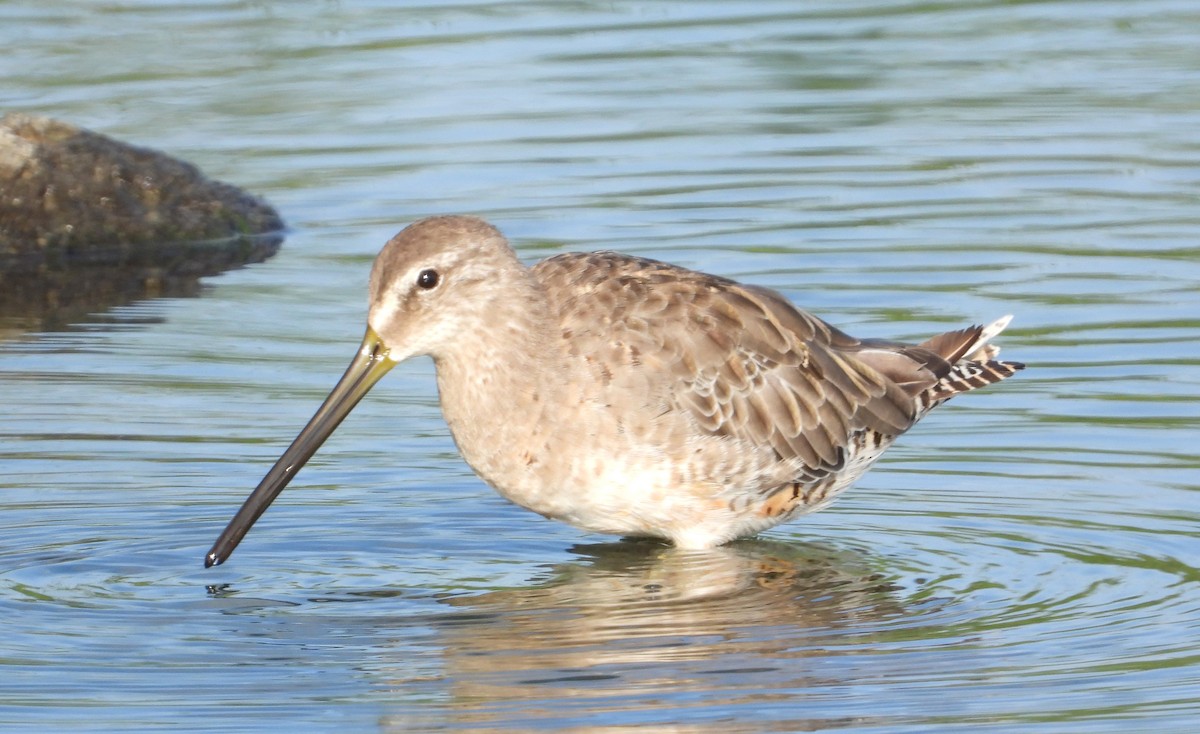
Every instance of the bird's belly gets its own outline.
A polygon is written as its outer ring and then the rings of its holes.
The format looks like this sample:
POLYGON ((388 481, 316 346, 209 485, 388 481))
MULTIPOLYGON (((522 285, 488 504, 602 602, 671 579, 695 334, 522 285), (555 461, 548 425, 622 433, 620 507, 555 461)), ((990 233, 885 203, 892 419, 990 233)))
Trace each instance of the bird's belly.
MULTIPOLYGON (((822 508, 865 473, 892 440, 884 437, 859 434, 852 439, 844 467, 819 481, 794 483, 792 465, 766 459, 746 445, 714 462, 711 454, 692 453, 693 461, 682 460, 680 455, 626 445, 624 451, 600 452, 546 443, 558 451, 523 455, 522 461, 470 462, 477 472, 506 499, 540 514, 592 532, 665 538, 682 547, 705 548, 761 532, 793 517, 822 508)), ((716 444, 726 450, 728 443, 716 444)))
POLYGON ((659 537, 675 540, 698 526, 732 521, 727 501, 718 499, 719 488, 710 485, 681 482, 677 468, 669 464, 617 460, 610 456, 577 457, 570 463, 568 471, 543 472, 531 471, 502 478, 480 474, 506 499, 549 518, 562 521, 588 531, 608 534, 659 537))
POLYGON ((788 518, 762 512, 762 503, 766 496, 760 488, 747 487, 744 491, 731 493, 729 487, 710 482, 680 483, 671 467, 604 471, 563 485, 522 484, 513 486, 493 485, 502 496, 519 505, 549 518, 561 521, 591 532, 616 535, 663 538, 682 548, 709 548, 768 529, 788 518), (742 501, 739 497, 749 498, 753 493, 753 501, 742 501))

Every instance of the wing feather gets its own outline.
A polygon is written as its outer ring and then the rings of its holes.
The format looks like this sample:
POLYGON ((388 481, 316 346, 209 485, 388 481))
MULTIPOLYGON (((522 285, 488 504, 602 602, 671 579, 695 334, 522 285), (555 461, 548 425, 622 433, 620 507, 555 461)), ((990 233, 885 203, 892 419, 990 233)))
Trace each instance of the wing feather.
MULTIPOLYGON (((551 257, 532 269, 559 310, 570 352, 586 360, 592 370, 608 361, 609 390, 621 390, 621 400, 640 393, 645 401, 663 406, 661 421, 682 421, 692 432, 732 439, 747 451, 769 446, 782 461, 799 463, 807 475, 841 466, 853 434, 867 429, 894 436, 909 428, 917 416, 917 402, 903 384, 858 356, 865 344, 796 308, 776 292, 614 252, 551 257)), ((970 338, 964 333, 931 345, 954 353, 970 338)), ((889 364, 889 371, 903 372, 902 366, 889 364)))

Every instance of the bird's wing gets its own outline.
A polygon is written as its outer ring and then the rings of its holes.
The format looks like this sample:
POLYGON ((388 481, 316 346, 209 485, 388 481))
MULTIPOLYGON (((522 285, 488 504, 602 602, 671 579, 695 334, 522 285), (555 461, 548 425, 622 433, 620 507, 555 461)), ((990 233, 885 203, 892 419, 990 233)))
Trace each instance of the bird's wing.
MULTIPOLYGON (((813 475, 840 468, 853 433, 867 429, 892 437, 907 430, 917 418, 915 395, 938 380, 928 367, 889 346, 854 339, 795 307, 775 292, 657 262, 608 252, 556 256, 536 265, 534 271, 558 309, 571 354, 584 362, 612 400, 644 399, 652 407, 685 415, 699 433, 733 438, 755 447, 770 446, 781 461, 797 460, 813 475)), ((939 362, 938 356, 919 347, 904 347, 930 362, 939 362)))

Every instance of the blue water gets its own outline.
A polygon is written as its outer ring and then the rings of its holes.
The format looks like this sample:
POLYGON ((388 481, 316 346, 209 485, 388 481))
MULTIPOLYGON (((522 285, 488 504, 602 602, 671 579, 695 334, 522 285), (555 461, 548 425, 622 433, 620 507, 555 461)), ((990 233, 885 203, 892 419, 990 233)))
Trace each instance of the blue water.
POLYGON ((179 156, 271 200, 292 227, 281 252, 269 262, 206 279, 197 297, 105 304, 64 328, 7 320, 0 337, 0 726, 7 731, 449 730, 878 731, 1186 732, 1200 716, 1200 524, 1200 317, 1200 13, 1190 2, 754 3, 180 3, 9 2, 0 6, 0 110, 46 114, 179 156), (504 503, 460 461, 438 413, 431 363, 418 360, 394 370, 344 424, 223 567, 204 571, 200 560, 225 522, 331 388, 362 336, 367 269, 383 241, 411 220, 442 211, 481 214, 500 226, 529 260, 566 250, 618 248, 773 287, 853 334, 911 339, 1014 312, 1001 346, 1031 369, 998 387, 953 401, 907 435, 861 483, 830 509, 713 553, 695 554, 586 534, 504 503))

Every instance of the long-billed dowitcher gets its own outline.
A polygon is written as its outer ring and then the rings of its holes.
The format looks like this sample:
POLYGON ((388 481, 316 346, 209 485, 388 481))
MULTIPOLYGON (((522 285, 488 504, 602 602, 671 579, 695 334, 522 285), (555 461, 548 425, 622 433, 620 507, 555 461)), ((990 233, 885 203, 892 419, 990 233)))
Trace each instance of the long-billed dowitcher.
POLYGON ((371 387, 395 364, 416 354, 433 356, 442 409, 458 447, 468 464, 504 497, 535 512, 594 532, 664 538, 688 549, 710 547, 751 535, 827 504, 866 471, 886 448, 930 410, 955 395, 1005 379, 1024 365, 996 360, 998 349, 988 343, 1011 319, 940 334, 917 345, 852 337, 792 305, 777 292, 655 261, 611 252, 561 254, 526 268, 498 230, 478 218, 445 215, 416 222, 388 241, 372 267, 366 335, 357 354, 322 406, 251 494, 206 557, 206 567, 226 560, 256 520, 371 387))

